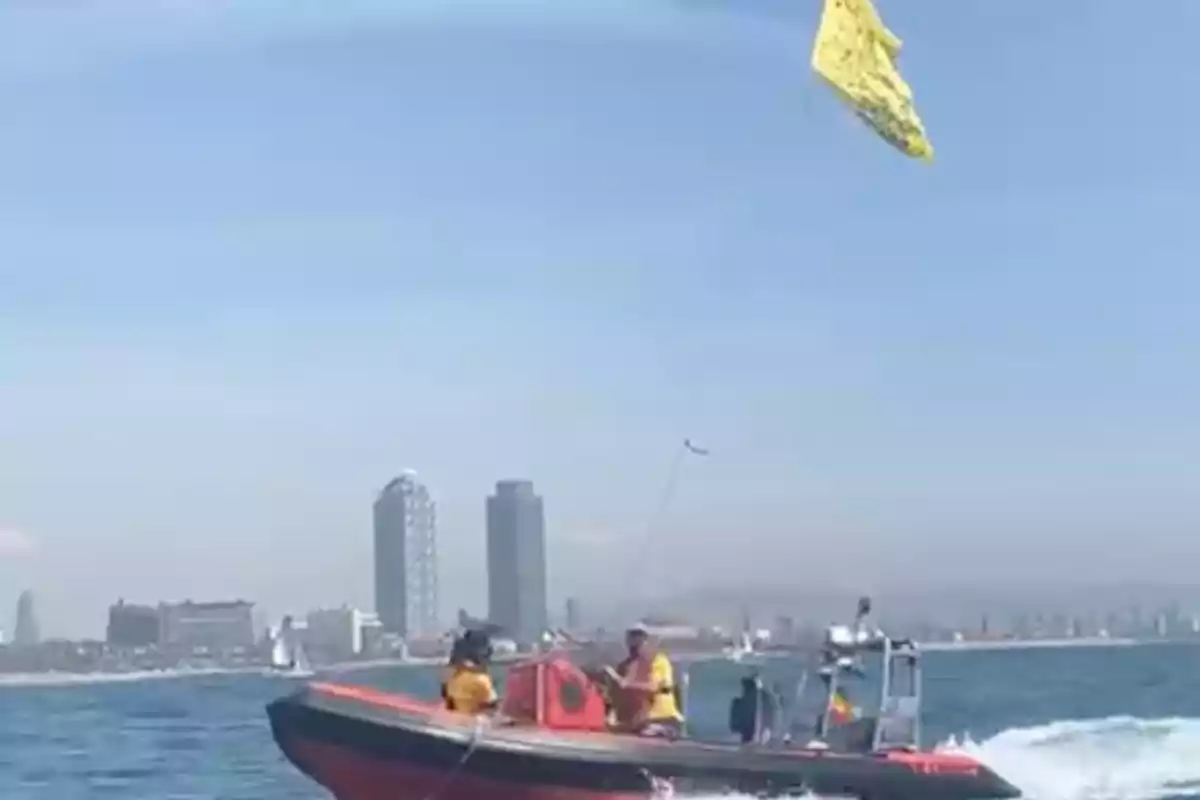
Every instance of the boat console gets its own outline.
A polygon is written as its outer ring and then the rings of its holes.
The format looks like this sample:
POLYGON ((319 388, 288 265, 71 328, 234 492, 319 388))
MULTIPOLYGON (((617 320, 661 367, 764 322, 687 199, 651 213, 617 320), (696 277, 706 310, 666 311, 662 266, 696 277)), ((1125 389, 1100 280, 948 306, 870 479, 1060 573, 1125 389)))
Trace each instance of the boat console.
MULTIPOLYGON (((912 641, 893 639, 877 629, 868 630, 866 621, 871 609, 870 598, 861 598, 854 622, 850 625, 832 625, 828 627, 814 667, 802 677, 796 691, 797 699, 803 694, 811 673, 821 681, 821 701, 812 738, 799 741, 807 749, 864 753, 918 748, 920 739, 921 687, 920 651, 912 641), (866 713, 860 703, 865 692, 876 694, 866 713)), ((751 724, 744 720, 737 726, 745 742, 791 744, 792 727, 789 721, 782 721, 782 731, 774 719, 767 721, 756 719, 751 724)), ((755 705, 777 707, 780 698, 772 696, 755 705)), ((752 674, 746 681, 761 686, 757 676, 752 674)), ((731 729, 735 714, 731 704, 731 729)))
POLYGON ((870 598, 863 597, 860 602, 853 626, 833 625, 827 628, 817 673, 823 685, 825 702, 817 724, 813 745, 858 751, 917 748, 920 737, 921 676, 919 647, 909 640, 894 640, 880 630, 868 631, 865 624, 871 609, 870 598), (866 683, 867 673, 865 661, 869 656, 878 660, 878 694, 873 715, 864 715, 850 698, 848 687, 855 683, 866 683), (838 709, 844 702, 852 706, 849 720, 838 709))

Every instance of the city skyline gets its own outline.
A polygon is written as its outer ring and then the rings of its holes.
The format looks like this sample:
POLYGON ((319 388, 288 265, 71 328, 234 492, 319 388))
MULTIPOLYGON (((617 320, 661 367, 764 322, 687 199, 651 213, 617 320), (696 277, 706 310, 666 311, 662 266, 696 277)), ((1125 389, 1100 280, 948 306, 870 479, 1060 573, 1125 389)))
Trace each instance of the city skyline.
POLYGON ((905 42, 903 65, 939 154, 929 166, 907 162, 866 131, 810 73, 809 46, 820 5, 778 1, 518 3, 331 3, 299 13, 279 0, 192 6, 133 0, 116 13, 106 4, 5 4, 0 13, 0 587, 34 589, 44 634, 97 635, 112 598, 251 597, 273 613, 313 606, 372 606, 370 502, 379 484, 410 463, 438 493, 441 617, 487 607, 482 500, 498 475, 527 476, 546 499, 551 608, 575 594, 591 614, 617 590, 681 596, 698 587, 815 584, 851 592, 946 587, 1195 581, 1200 380, 1191 364, 1200 340, 1191 210, 1200 162, 1188 138, 1195 109, 1178 106, 1173 88, 1200 78, 1189 41, 1200 6, 1165 6, 1156 37, 1128 37, 1128 4, 1048 5, 891 3, 885 17, 905 42), (679 441, 694 435, 714 456, 688 465, 662 518, 653 515, 679 441), (631 555, 648 538, 672 585, 623 586, 631 555))

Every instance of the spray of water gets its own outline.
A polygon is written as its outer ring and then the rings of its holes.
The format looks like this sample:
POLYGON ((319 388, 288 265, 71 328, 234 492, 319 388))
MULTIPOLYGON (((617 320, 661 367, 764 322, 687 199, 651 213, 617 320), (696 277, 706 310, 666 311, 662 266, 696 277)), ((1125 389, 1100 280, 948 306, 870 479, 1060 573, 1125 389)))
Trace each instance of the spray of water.
POLYGON ((943 743, 940 748, 966 752, 986 764, 1022 789, 1026 796, 1035 800, 1161 800, 1165 798, 1200 797, 1200 719, 1172 718, 1147 720, 1128 717, 1114 717, 1105 719, 1055 722, 1035 727, 1010 729, 977 743, 968 736, 943 743))
MULTIPOLYGON (((1161 800, 1200 797, 1200 719, 1177 718, 1149 719, 1115 717, 1095 720, 1058 721, 1041 726, 1009 729, 978 743, 968 736, 944 741, 937 749, 963 752, 977 758, 1022 789, 1028 800, 1161 800)), ((721 800, 744 799, 736 795, 723 795, 721 800)), ((697 800, 719 800, 717 796, 697 800)))

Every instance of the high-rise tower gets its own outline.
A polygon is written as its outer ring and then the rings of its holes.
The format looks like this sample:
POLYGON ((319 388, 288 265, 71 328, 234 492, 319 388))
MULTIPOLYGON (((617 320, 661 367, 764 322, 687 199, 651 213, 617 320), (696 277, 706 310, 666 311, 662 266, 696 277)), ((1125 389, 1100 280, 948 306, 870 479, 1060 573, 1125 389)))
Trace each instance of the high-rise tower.
POLYGON ((19 646, 32 646, 40 643, 40 630, 35 610, 34 597, 31 591, 26 590, 19 595, 17 603, 13 643, 19 646))
POLYGON ((495 494, 487 498, 486 508, 489 620, 501 627, 521 645, 528 646, 540 641, 548 626, 544 507, 542 498, 534 493, 532 481, 523 480, 505 480, 497 482, 495 494))
POLYGON ((415 472, 409 470, 388 483, 374 502, 374 550, 375 606, 384 631, 406 637, 435 635, 440 632, 438 621, 437 543, 436 505, 427 487, 418 480, 415 472))

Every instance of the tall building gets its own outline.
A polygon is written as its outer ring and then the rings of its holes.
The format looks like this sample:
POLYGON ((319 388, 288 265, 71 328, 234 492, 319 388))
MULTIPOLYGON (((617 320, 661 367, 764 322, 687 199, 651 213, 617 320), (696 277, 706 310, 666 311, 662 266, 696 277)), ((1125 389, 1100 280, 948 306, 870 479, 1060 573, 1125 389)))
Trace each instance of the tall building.
POLYGON ((570 633, 577 633, 582 631, 583 622, 582 615, 578 599, 574 597, 568 597, 565 602, 565 622, 566 630, 570 633))
POLYGON ((203 648, 219 651, 253 647, 257 641, 254 624, 254 604, 244 600, 197 602, 189 600, 179 603, 161 603, 159 609, 160 643, 167 646, 190 649, 203 648))
POLYGON ((159 644, 161 639, 161 611, 158 607, 125 603, 124 599, 119 599, 117 603, 110 607, 105 639, 110 646, 129 648, 146 647, 159 644))
POLYGON ((17 601, 13 643, 19 646, 30 646, 37 645, 40 641, 40 630, 36 614, 33 593, 27 589, 20 594, 17 601))
POLYGON ((548 626, 544 507, 542 498, 534 493, 532 481, 506 480, 497 483, 494 495, 487 498, 486 509, 489 620, 500 626, 521 645, 528 646, 540 641, 548 626))
POLYGON ((304 637, 304 646, 310 656, 315 656, 325 663, 334 663, 348 661, 360 655, 364 650, 363 632, 374 620, 375 615, 366 613, 358 609, 343 605, 339 608, 319 609, 308 612, 306 620, 307 624, 304 637))
POLYGON ((408 470, 385 486, 374 503, 374 557, 375 609, 385 632, 407 637, 433 636, 439 634, 436 523, 436 505, 427 487, 418 480, 415 472, 408 470))

